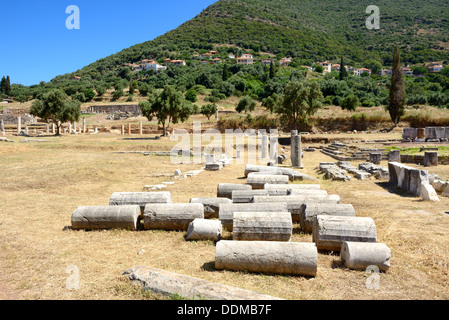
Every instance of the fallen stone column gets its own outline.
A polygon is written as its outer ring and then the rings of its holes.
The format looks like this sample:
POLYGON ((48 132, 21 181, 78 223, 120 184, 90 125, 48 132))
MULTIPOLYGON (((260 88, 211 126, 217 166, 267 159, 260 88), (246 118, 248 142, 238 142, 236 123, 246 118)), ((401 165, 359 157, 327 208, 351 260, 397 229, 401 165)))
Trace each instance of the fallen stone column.
POLYGON ((328 196, 328 194, 326 190, 322 190, 306 189, 290 189, 287 191, 287 195, 293 196, 310 195, 315 195, 319 196, 320 195, 324 196, 328 196))
POLYGON ((134 231, 137 230, 138 219, 141 214, 140 206, 136 205, 126 205, 122 206, 80 206, 72 213, 71 222, 72 228, 76 230, 81 229, 91 230, 96 229, 126 229, 134 231))
POLYGON ((233 220, 233 240, 254 241, 290 241, 292 234, 292 218, 290 212, 235 212, 233 220))
POLYGON ((264 166, 247 164, 246 166, 245 164, 245 176, 247 176, 251 173, 258 172, 267 172, 267 174, 272 175, 287 175, 291 181, 298 180, 300 181, 307 180, 317 181, 318 179, 315 178, 294 170, 289 168, 284 168, 269 166, 264 166))
POLYGON ((301 207, 300 218, 300 225, 302 231, 308 233, 312 233, 314 221, 316 216, 322 215, 337 216, 350 216, 355 217, 356 215, 354 207, 350 204, 334 204, 312 203, 306 203, 301 207))
POLYGON ((258 190, 234 190, 232 193, 232 203, 249 203, 254 196, 268 196, 268 192, 266 190, 260 189, 258 190))
POLYGON ((205 240, 218 241, 221 239, 222 231, 222 225, 220 221, 216 220, 199 219, 195 219, 190 223, 188 227, 186 236, 186 240, 205 240))
POLYGON ((223 183, 222 183, 219 183, 217 187, 217 197, 220 198, 224 197, 232 200, 232 191, 237 190, 252 190, 252 188, 250 185, 244 184, 223 183))
POLYGON ((113 193, 110 198, 109 205, 139 205, 143 213, 146 204, 153 203, 172 203, 171 192, 119 192, 117 193, 113 193))
POLYGON ((264 188, 268 193, 271 196, 282 196, 289 195, 289 191, 298 189, 301 190, 320 190, 320 185, 316 184, 290 184, 286 185, 272 184, 265 184, 264 188))
POLYGON ((314 277, 317 273, 317 263, 318 257, 316 245, 312 243, 286 242, 254 241, 228 241, 222 240, 216 244, 215 263, 215 269, 223 269, 256 272, 310 276, 314 277))
POLYGON ((313 241, 316 243, 318 250, 322 250, 339 252, 343 241, 360 242, 377 242, 377 237, 376 226, 372 218, 359 217, 332 216, 320 215, 314 219, 313 234, 313 241))
POLYGON ((391 250, 384 243, 374 243, 352 242, 345 241, 342 243, 340 256, 343 263, 348 269, 365 270, 372 265, 377 266, 382 271, 387 271, 390 267, 391 250))
POLYGON ((232 200, 225 198, 203 197, 199 198, 192 198, 190 199, 190 203, 200 203, 204 205, 204 215, 205 219, 218 218, 219 210, 219 205, 222 204, 231 204, 232 200))
POLYGON ((307 203, 312 202, 318 202, 330 204, 336 204, 340 202, 340 197, 336 195, 300 195, 296 196, 278 196, 274 197, 266 196, 255 196, 251 201, 256 204, 263 203, 287 203, 287 210, 291 213, 293 222, 300 222, 300 214, 302 206, 307 203))
POLYGON ((204 219, 204 207, 201 203, 178 204, 148 204, 145 206, 144 217, 144 229, 183 230, 187 230, 190 223, 197 218, 204 219))
POLYGON ((282 299, 226 285, 211 282, 201 279, 174 273, 159 269, 142 266, 136 266, 123 272, 130 280, 142 285, 144 289, 152 292, 169 296, 176 294, 184 298, 192 300, 198 299, 217 300, 280 300, 282 299))
POLYGON ((233 229, 233 220, 235 212, 289 212, 287 209, 287 204, 284 202, 280 202, 272 203, 268 202, 266 203, 250 203, 224 204, 220 204, 219 213, 219 218, 224 228, 230 231, 234 230, 233 229))
POLYGON ((255 175, 249 174, 247 178, 247 184, 252 186, 253 189, 264 189, 265 184, 288 184, 289 180, 288 176, 282 175, 255 175))

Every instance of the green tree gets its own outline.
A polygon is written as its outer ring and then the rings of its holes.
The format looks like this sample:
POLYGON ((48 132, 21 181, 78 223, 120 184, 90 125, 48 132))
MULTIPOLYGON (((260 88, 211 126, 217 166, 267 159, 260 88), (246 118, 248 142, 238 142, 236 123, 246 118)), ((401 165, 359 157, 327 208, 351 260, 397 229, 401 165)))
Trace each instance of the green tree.
POLYGON ((81 103, 78 101, 70 101, 65 93, 60 90, 56 89, 40 96, 41 98, 34 101, 30 109, 30 114, 40 118, 47 123, 52 122, 56 125, 57 131, 56 135, 60 136, 60 128, 62 123, 78 121, 81 113, 81 103))
POLYGON ((229 70, 229 68, 226 62, 223 67, 223 71, 222 78, 223 81, 227 81, 232 75, 232 74, 229 70))
POLYGON ((271 61, 269 72, 269 78, 272 79, 276 76, 276 68, 274 64, 274 61, 271 61))
POLYGON ((9 96, 11 93, 11 86, 10 79, 9 75, 8 75, 5 82, 5 91, 4 93, 9 96))
POLYGON ((241 98, 236 108, 236 111, 240 113, 243 112, 248 113, 254 111, 255 108, 257 104, 255 100, 248 96, 245 96, 241 98))
POLYGON ((318 65, 315 69, 315 72, 322 73, 323 73, 324 69, 323 67, 319 65, 319 67, 318 65))
POLYGON ((353 94, 351 94, 347 96, 341 101, 340 105, 343 110, 355 111, 360 102, 358 97, 353 94))
POLYGON ((95 93, 92 89, 89 88, 84 91, 84 95, 86 99, 86 101, 90 101, 94 98, 96 94, 95 93))
POLYGON ((320 100, 323 96, 318 83, 316 82, 290 81, 286 86, 279 106, 275 109, 275 113, 280 114, 281 120, 293 125, 296 131, 298 128, 298 124, 307 124, 310 116, 316 113, 321 106, 320 100))
POLYGON ((137 88, 137 82, 135 80, 131 79, 129 85, 129 95, 133 95, 135 91, 137 88))
POLYGON ((395 127, 397 127, 399 123, 400 119, 405 113, 405 107, 406 97, 404 76, 401 70, 401 63, 399 50, 396 46, 394 52, 391 83, 389 97, 389 104, 387 105, 387 109, 393 122, 395 127))
POLYGON ((176 90, 174 86, 165 86, 163 92, 156 92, 151 95, 147 101, 143 101, 139 103, 142 111, 142 114, 150 120, 154 117, 158 118, 158 122, 163 126, 163 135, 166 136, 167 132, 167 127, 171 122, 175 124, 186 121, 192 113, 194 109, 192 104, 186 100, 182 92, 176 90))
POLYGON ((214 104, 206 104, 208 105, 204 105, 201 109, 201 114, 205 116, 210 120, 210 117, 217 113, 218 107, 214 104))
POLYGON ((348 77, 348 73, 345 67, 344 60, 342 56, 340 64, 340 68, 339 79, 342 80, 346 79, 348 77))
POLYGON ((197 94, 195 90, 191 89, 190 88, 187 92, 186 90, 185 96, 186 100, 191 101, 189 102, 195 103, 197 100, 197 94))
POLYGON ((96 88, 97 95, 100 97, 102 97, 107 91, 107 89, 105 85, 98 85, 96 88))
POLYGON ((3 76, 0 83, 0 93, 5 93, 6 89, 6 78, 3 76))

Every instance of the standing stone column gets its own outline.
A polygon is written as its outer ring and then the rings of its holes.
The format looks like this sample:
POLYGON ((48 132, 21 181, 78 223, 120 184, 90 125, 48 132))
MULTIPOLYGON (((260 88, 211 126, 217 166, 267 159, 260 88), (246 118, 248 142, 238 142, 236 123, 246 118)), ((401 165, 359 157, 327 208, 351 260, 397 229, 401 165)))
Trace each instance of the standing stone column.
POLYGON ((78 133, 77 132, 77 122, 75 122, 77 121, 73 122, 73 126, 74 134, 78 133))
POLYGON ((2 135, 5 135, 4 121, 2 118, 0 121, 0 130, 2 135))
POLYGON ((425 152, 424 159, 424 165, 425 167, 438 166, 438 152, 425 152))
POLYGON ((141 137, 143 134, 143 124, 141 121, 139 124, 139 133, 141 137))
POLYGON ((278 134, 277 130, 271 130, 270 128, 270 159, 275 161, 277 164, 278 158, 278 134))
POLYGON ((294 158, 296 154, 296 150, 295 149, 296 145, 293 143, 294 137, 298 135, 298 131, 296 130, 291 130, 291 157, 292 167, 294 162, 295 164, 296 160, 295 158, 294 158))
POLYGON ((394 162, 401 163, 401 161, 400 150, 393 150, 389 152, 388 157, 388 161, 390 162, 394 162))
POLYGON ((417 138, 420 139, 425 139, 426 137, 425 128, 418 128, 417 131, 417 138))
POLYGON ((128 123, 128 135, 131 135, 131 123, 128 123))
POLYGON ((18 117, 17 120, 17 134, 20 134, 21 132, 21 117, 18 117))
POLYGON ((121 135, 125 135, 125 127, 122 123, 121 128, 121 135))
POLYGON ((72 123, 69 123, 69 136, 72 132, 72 123))
POLYGON ((262 135, 261 155, 261 159, 267 159, 268 157, 268 137, 265 131, 262 135))
POLYGON ((29 130, 28 126, 25 126, 25 134, 28 135, 29 134, 29 130))
POLYGON ((301 144, 301 135, 297 134, 298 135, 292 135, 291 139, 292 147, 292 153, 291 158, 292 162, 292 166, 298 168, 302 168, 302 159, 301 155, 302 151, 301 144))
POLYGON ((86 132, 86 119, 87 118, 83 117, 83 134, 87 133, 86 132))
POLYGON ((382 153, 380 152, 373 152, 372 154, 371 152, 369 158, 371 163, 376 164, 380 164, 382 159, 382 153))
POLYGON ((52 125, 52 134, 56 134, 56 126, 53 122, 52 125))
POLYGON ((217 110, 215 114, 215 120, 218 121, 219 119, 219 111, 217 110))
POLYGON ((46 134, 49 134, 50 132, 50 128, 49 124, 46 124, 46 134))

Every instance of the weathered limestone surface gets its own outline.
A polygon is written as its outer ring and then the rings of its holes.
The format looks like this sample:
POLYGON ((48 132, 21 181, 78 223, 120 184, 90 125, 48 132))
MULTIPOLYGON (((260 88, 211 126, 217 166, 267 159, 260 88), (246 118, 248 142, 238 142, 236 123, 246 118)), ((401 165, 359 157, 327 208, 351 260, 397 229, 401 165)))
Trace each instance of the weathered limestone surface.
POLYGON ((234 230, 233 229, 233 220, 235 212, 288 212, 287 207, 287 203, 283 202, 276 202, 274 203, 268 202, 266 203, 250 203, 224 204, 220 204, 219 213, 219 218, 224 228, 230 231, 234 230))
POLYGON ((391 250, 385 244, 381 243, 346 242, 345 240, 342 244, 340 256, 343 263, 348 269, 365 270, 372 265, 377 266, 382 271, 386 271, 390 268, 391 250))
POLYGON ((204 205, 204 217, 207 219, 214 218, 218 218, 219 209, 219 205, 222 204, 231 204, 232 200, 225 198, 203 197, 199 198, 192 198, 190 199, 190 203, 200 203, 204 205))
POLYGON ((424 165, 425 167, 438 166, 438 152, 425 152, 424 157, 424 165))
POLYGON ((319 180, 315 178, 294 170, 289 168, 272 167, 266 166, 255 165, 247 164, 245 167, 245 176, 248 176, 249 173, 256 172, 266 172, 271 175, 271 174, 276 175, 287 175, 291 181, 296 180, 302 181, 305 180, 310 180, 315 181, 319 180))
POLYGON ((421 170, 410 167, 400 163, 393 162, 389 162, 389 167, 390 183, 395 186, 396 186, 407 192, 411 192, 413 194, 417 196, 421 196, 421 183, 424 182, 430 183, 429 182, 428 172, 425 170, 421 170))
POLYGON ((143 213, 146 204, 151 203, 172 203, 171 192, 119 192, 111 194, 109 205, 139 205, 143 213))
POLYGON ((188 227, 186 236, 186 240, 205 240, 218 241, 221 239, 222 231, 222 226, 221 222, 217 220, 199 219, 195 219, 190 223, 188 227))
POLYGON ((265 184, 288 184, 289 182, 289 177, 285 175, 268 175, 270 174, 262 175, 258 174, 254 175, 255 174, 249 174, 247 178, 247 184, 251 185, 253 189, 264 189, 265 184))
POLYGON ((430 183, 426 182, 423 181, 421 187, 421 196, 423 201, 427 201, 440 202, 440 201, 437 194, 435 190, 430 183))
POLYGON ((294 196, 310 195, 323 196, 328 196, 328 194, 326 190, 322 190, 306 189, 290 189, 287 191, 287 195, 294 196))
POLYGON ((400 163, 401 161, 401 159, 400 150, 391 150, 388 155, 388 161, 391 162, 396 162, 400 163))
POLYGON ((146 204, 144 212, 144 229, 182 230, 186 230, 191 222, 197 218, 204 219, 204 208, 203 204, 197 203, 190 203, 188 204, 179 203, 175 204, 146 204))
POLYGON ((317 273, 317 259, 318 255, 316 246, 312 243, 286 242, 256 241, 227 241, 223 240, 218 242, 216 246, 215 265, 215 269, 226 269, 244 271, 283 274, 310 276, 314 277, 317 273))
POLYGON ((320 215, 341 216, 350 216, 355 217, 356 215, 354 207, 350 204, 335 204, 311 203, 307 203, 302 206, 300 214, 300 224, 302 231, 309 233, 313 232, 313 224, 316 216, 320 215))
POLYGON ((309 194, 311 195, 279 196, 273 197, 259 196, 255 196, 252 201, 252 202, 256 204, 261 203, 287 203, 287 209, 291 214, 294 222, 299 222, 301 209, 304 204, 311 202, 318 202, 330 204, 336 204, 340 202, 340 197, 337 195, 317 195, 309 194))
POLYGON ((169 272, 164 270, 141 266, 136 266, 125 271, 123 275, 127 275, 129 279, 143 285, 144 290, 152 291, 152 292, 169 296, 177 294, 184 298, 192 300, 197 299, 220 300, 280 300, 282 299, 226 285, 211 282, 201 279, 169 272))
POLYGON ((290 212, 235 212, 233 220, 233 240, 254 241, 291 241, 293 224, 290 212))
POLYGON ((255 190, 234 190, 232 193, 232 203, 249 203, 254 196, 267 196, 269 195, 267 191, 263 189, 259 189, 255 190))
POLYGON ((320 215, 314 219, 313 234, 313 241, 316 243, 318 250, 323 250, 339 252, 343 241, 362 242, 377 242, 377 235, 376 226, 372 218, 362 217, 332 216, 320 215))
POLYGON ((298 189, 301 190, 320 190, 320 185, 316 184, 294 184, 282 185, 274 184, 276 185, 270 184, 265 184, 264 188, 268 193, 271 196, 282 196, 289 195, 291 189, 292 190, 298 189))
POLYGON ((120 229, 137 230, 137 225, 139 217, 141 213, 140 207, 137 205, 126 205, 122 206, 80 206, 72 213, 71 222, 72 228, 76 230, 81 229, 91 230, 92 229, 120 229))
POLYGON ((227 198, 232 200, 232 191, 237 190, 252 190, 252 188, 250 185, 244 184, 223 183, 219 183, 217 187, 217 197, 220 198, 222 197, 227 198))

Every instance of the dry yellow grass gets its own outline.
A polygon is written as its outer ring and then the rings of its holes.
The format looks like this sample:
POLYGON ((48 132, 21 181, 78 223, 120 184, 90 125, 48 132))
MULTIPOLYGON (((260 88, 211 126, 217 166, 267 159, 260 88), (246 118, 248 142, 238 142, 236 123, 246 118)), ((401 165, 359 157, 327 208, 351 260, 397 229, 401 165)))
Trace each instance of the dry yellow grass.
MULTIPOLYGON (((108 134, 94 136, 64 136, 60 138, 49 138, 47 143, 19 143, 24 138, 12 138, 16 142, 0 144, 0 163, 2 170, 0 178, 0 266, 0 297, 19 299, 161 299, 159 295, 145 294, 121 276, 125 270, 136 265, 145 265, 289 299, 449 299, 448 266, 449 215, 445 214, 449 204, 449 198, 442 198, 439 204, 425 202, 397 191, 388 189, 388 185, 375 180, 342 182, 320 180, 321 187, 331 193, 340 195, 343 203, 353 203, 358 216, 372 217, 376 222, 379 242, 385 242, 392 250, 391 270, 380 274, 380 290, 369 290, 365 284, 368 277, 364 272, 347 270, 341 265, 339 255, 320 252, 317 278, 310 278, 214 270, 215 245, 211 242, 188 242, 184 240, 184 232, 149 231, 133 232, 119 230, 86 232, 67 230, 73 210, 80 205, 107 205, 109 197, 115 191, 141 191, 144 185, 160 183, 168 179, 150 177, 158 173, 171 173, 179 167, 183 172, 193 169, 200 169, 200 165, 172 165, 168 157, 147 157, 137 154, 115 154, 114 151, 130 150, 168 150, 173 143, 166 140, 124 140, 120 137, 108 134), (80 269, 80 290, 67 290, 67 267, 75 265, 80 269)), ((221 182, 243 182, 244 166, 234 164, 218 172, 204 172, 192 178, 177 180, 175 184, 167 187, 176 202, 188 202, 191 197, 216 196, 216 185, 221 182)), ((333 160, 319 152, 306 153, 303 172, 316 176, 319 162, 333 160)), ((302 234, 295 225, 293 241, 312 241, 311 236, 302 234)), ((437 167, 442 178, 449 179, 446 167, 437 167)))

